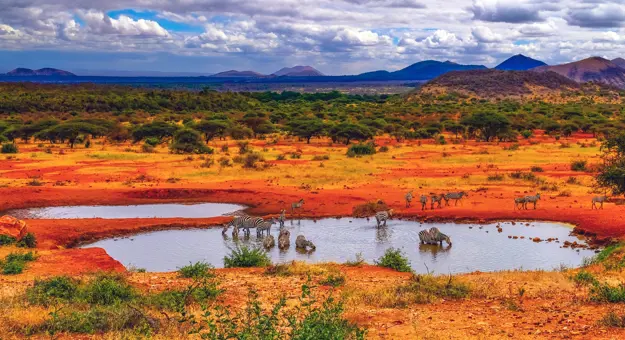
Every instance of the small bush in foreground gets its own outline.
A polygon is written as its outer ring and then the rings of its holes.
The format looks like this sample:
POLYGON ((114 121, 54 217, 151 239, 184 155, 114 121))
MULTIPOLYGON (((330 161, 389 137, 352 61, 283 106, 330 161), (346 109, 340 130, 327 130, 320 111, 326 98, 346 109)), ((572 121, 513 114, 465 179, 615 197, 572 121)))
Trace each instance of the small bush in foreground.
POLYGON ((403 252, 399 249, 394 248, 390 248, 385 251, 385 254, 378 259, 375 263, 379 266, 393 269, 402 272, 412 272, 409 260, 404 256, 403 252))
POLYGON ((344 285, 346 280, 344 275, 342 273, 338 272, 339 273, 332 273, 328 274, 326 278, 325 278, 319 282, 322 285, 334 287, 338 287, 344 285))
POLYGON ((213 277, 215 276, 213 268, 210 264, 203 262, 197 262, 183 267, 178 270, 179 275, 184 278, 196 278, 213 277))
POLYGON ((86 302, 95 305, 111 305, 132 300, 137 296, 137 294, 132 286, 119 274, 99 274, 83 288, 81 294, 86 302))
POLYGON ((622 328, 625 328, 625 314, 620 315, 614 312, 615 311, 611 311, 605 315, 604 316, 600 321, 600 325, 601 324, 608 327, 622 328))
POLYGON ((230 254, 224 257, 224 265, 226 268, 239 267, 263 267, 267 266, 271 264, 271 260, 267 254, 263 249, 259 248, 253 248, 246 246, 243 246, 232 249, 230 254))
POLYGON ((27 248, 36 248, 37 244, 37 240, 34 234, 32 233, 27 233, 17 244, 18 247, 27 248))
POLYGON ((0 152, 3 154, 15 154, 19 152, 17 145, 16 145, 12 143, 5 143, 7 144, 3 144, 0 152))
POLYGON ((77 297, 78 287, 78 282, 66 276, 59 276, 43 280, 35 280, 34 285, 26 290, 26 294, 28 301, 32 304, 48 306, 56 304, 62 301, 71 301, 77 297))
POLYGON ((593 301, 598 302, 621 303, 625 302, 625 284, 620 284, 616 286, 612 286, 608 284, 604 283, 596 283, 590 287, 590 300, 593 301))
POLYGON ((4 275, 12 275, 21 274, 25 268, 27 262, 35 261, 35 255, 31 252, 26 253, 11 253, 5 257, 4 261, 0 262, 0 270, 1 268, 4 275))
POLYGON ((372 143, 368 143, 366 144, 354 144, 350 146, 347 152, 349 154, 347 155, 352 154, 356 156, 368 155, 372 155, 376 153, 375 145, 372 143))
POLYGON ((16 241, 16 239, 12 237, 5 235, 0 235, 0 246, 4 246, 14 244, 16 241))
POLYGON ((579 161, 575 161, 571 162, 570 169, 573 171, 582 172, 587 170, 587 161, 583 160, 577 160, 579 161))
POLYGON ((584 270, 579 271, 576 275, 572 277, 572 279, 577 285, 581 286, 585 286, 598 283, 597 282, 597 280, 594 276, 594 275, 584 270))

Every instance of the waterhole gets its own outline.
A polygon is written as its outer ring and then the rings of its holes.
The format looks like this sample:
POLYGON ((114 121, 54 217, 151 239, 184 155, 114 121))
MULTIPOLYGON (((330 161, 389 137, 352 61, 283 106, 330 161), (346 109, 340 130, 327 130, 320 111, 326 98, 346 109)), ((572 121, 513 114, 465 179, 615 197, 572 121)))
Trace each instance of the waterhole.
POLYGON ((198 204, 146 204, 142 205, 110 206, 105 205, 97 206, 67 206, 38 208, 16 209, 4 213, 22 219, 68 219, 91 218, 116 219, 133 218, 204 218, 219 216, 237 211, 246 208, 243 206, 233 204, 217 203, 200 203, 198 204))
MULTIPOLYGON (((400 248, 409 259, 414 270, 423 273, 430 271, 438 274, 517 269, 533 270, 537 269, 552 270, 563 266, 572 267, 581 265, 584 257, 590 257, 595 253, 588 249, 574 249, 562 247, 566 241, 584 244, 583 240, 571 235, 571 227, 563 224, 544 222, 517 223, 507 222, 482 225, 450 223, 425 223, 397 220, 388 221, 388 227, 376 228, 374 219, 341 218, 333 219, 287 221, 286 226, 291 234, 291 247, 284 252, 274 248, 267 252, 274 263, 298 260, 309 262, 343 262, 355 259, 358 253, 369 263, 373 263, 390 247, 400 248), (418 231, 435 226, 451 237, 453 246, 420 245, 418 231), (296 237, 301 234, 316 244, 316 250, 308 253, 296 251, 294 245, 296 237), (550 242, 532 242, 535 237, 542 239, 558 239, 550 242)), ((102 247, 112 257, 128 267, 132 266, 156 272, 173 271, 192 262, 205 261, 217 267, 223 267, 223 259, 236 245, 260 246, 262 241, 253 229, 249 238, 232 239, 229 229, 226 237, 222 236, 221 228, 174 230, 145 233, 127 237, 102 240, 83 247, 102 247)), ((280 230, 275 224, 270 233, 277 239, 280 230)))

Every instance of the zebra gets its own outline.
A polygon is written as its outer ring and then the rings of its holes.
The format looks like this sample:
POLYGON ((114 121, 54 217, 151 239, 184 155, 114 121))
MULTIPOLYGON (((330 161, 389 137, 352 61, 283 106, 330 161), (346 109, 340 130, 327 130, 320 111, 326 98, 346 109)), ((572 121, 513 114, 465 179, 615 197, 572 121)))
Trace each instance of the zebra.
POLYGON ((316 247, 311 241, 307 240, 306 239, 303 235, 298 235, 296 239, 296 248, 307 250, 307 246, 308 247, 312 248, 310 249, 315 251, 316 247))
POLYGON ((450 237, 443 233, 438 229, 434 227, 428 230, 423 230, 419 232, 419 236, 421 244, 438 244, 442 245, 443 241, 447 242, 450 246, 452 243, 450 237))
POLYGON ((410 207, 413 197, 412 190, 405 195, 406 206, 407 208, 410 207))
POLYGON ((457 206, 458 201, 460 201, 464 196, 468 197, 468 195, 466 192, 462 191, 460 192, 454 192, 448 193, 444 195, 444 198, 446 202, 446 205, 449 205, 449 200, 455 200, 455 206, 457 206))
POLYGON ((518 198, 514 198, 514 209, 518 209, 520 210, 526 208, 525 203, 526 205, 526 198, 524 197, 520 197, 518 198))
POLYGON ((444 194, 437 195, 433 194, 435 195, 431 195, 431 209, 434 209, 435 202, 436 203, 438 204, 438 208, 442 208, 441 203, 442 205, 442 200, 443 200, 445 196, 444 194))
POLYGON ((609 197, 606 195, 602 196, 596 196, 592 198, 592 204, 591 209, 599 209, 603 209, 603 203, 609 200, 609 197), (596 203, 600 203, 600 207, 598 208, 597 207, 596 203))
POLYGON ((302 198, 297 202, 291 203, 291 209, 293 215, 295 209, 301 209, 304 203, 304 199, 302 198))
POLYGON ((284 228, 284 224, 286 220, 286 209, 282 209, 280 213, 280 215, 278 219, 279 225, 280 223, 280 228, 284 228))
POLYGON ((249 238, 250 234, 250 229, 252 228, 256 228, 264 226, 266 222, 263 218, 259 217, 246 216, 246 217, 243 222, 243 226, 239 227, 245 229, 245 233, 249 238))
POLYGON ((525 201, 524 204, 524 208, 527 209, 527 204, 529 203, 533 203, 534 207, 534 209, 536 209, 537 201, 540 200, 540 193, 538 193, 534 196, 526 196, 524 197, 525 201))
POLYGON ((257 235, 259 238, 262 234, 262 233, 266 231, 268 236, 270 236, 270 234, 271 226, 276 222, 272 219, 269 219, 271 220, 260 222, 257 226, 257 235))
MULTIPOLYGON (((242 215, 240 216, 236 216, 228 223, 223 224, 222 235, 225 235, 227 231, 230 226, 233 226, 236 231, 237 229, 237 236, 238 234, 238 229, 242 228, 244 221, 250 217, 246 215, 242 215)), ((234 229, 233 231, 233 237, 235 234, 234 229)))
POLYGON ((280 229, 280 231, 278 239, 278 246, 280 250, 284 250, 290 247, 290 233, 285 227, 284 229, 280 229))
POLYGON ((391 209, 387 211, 381 211, 376 213, 375 216, 377 223, 377 227, 381 227, 381 223, 382 221, 384 226, 388 225, 387 224, 387 220, 393 215, 393 209, 391 209))
POLYGON ((428 196, 426 195, 421 195, 420 197, 420 201, 422 210, 426 210, 427 203, 428 199, 428 196))

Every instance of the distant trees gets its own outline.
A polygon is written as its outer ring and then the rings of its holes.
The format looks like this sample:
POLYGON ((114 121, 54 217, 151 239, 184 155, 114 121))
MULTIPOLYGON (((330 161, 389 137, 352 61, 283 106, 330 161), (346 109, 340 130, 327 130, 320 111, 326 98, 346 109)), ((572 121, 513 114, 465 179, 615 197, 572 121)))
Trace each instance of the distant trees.
POLYGON ((204 139, 207 143, 211 140, 218 137, 221 139, 225 137, 231 125, 230 121, 220 120, 215 119, 213 120, 202 120, 193 127, 204 135, 204 139))
POLYGON ((329 128, 328 132, 330 136, 334 142, 342 142, 347 145, 353 140, 361 141, 365 141, 374 137, 373 133, 370 129, 363 125, 346 122, 342 122, 329 128))
POLYGON ((202 154, 211 153, 214 151, 205 145, 202 140, 200 132, 189 128, 186 128, 181 130, 177 131, 173 137, 173 141, 170 146, 170 150, 174 153, 195 153, 202 154))
POLYGON ((150 137, 155 138, 162 142, 166 138, 173 137, 177 130, 178 130, 178 126, 167 123, 165 122, 159 121, 141 125, 132 131, 132 138, 134 143, 135 143, 150 137))
POLYGON ((621 133, 606 139, 602 145, 603 155, 602 154, 603 163, 599 168, 596 178, 597 184, 601 187, 608 189, 611 189, 614 195, 621 195, 625 194, 625 133, 621 132, 621 133))
POLYGON ((105 129, 101 127, 86 123, 74 122, 68 122, 62 124, 56 125, 50 128, 40 132, 35 135, 35 138, 41 140, 46 140, 54 143, 58 141, 63 142, 67 141, 72 149, 79 138, 79 137, 89 135, 93 137, 101 136, 105 134, 105 129))
POLYGON ((290 121, 287 125, 288 132, 293 135, 301 138, 306 140, 309 145, 312 137, 322 136, 326 131, 327 127, 325 123, 320 119, 316 118, 301 118, 290 121))
POLYGON ((510 126, 510 122, 507 117, 499 113, 487 112, 479 112, 473 114, 470 116, 463 119, 461 123, 469 128, 469 132, 475 134, 485 141, 490 142, 494 138, 507 131, 510 126))

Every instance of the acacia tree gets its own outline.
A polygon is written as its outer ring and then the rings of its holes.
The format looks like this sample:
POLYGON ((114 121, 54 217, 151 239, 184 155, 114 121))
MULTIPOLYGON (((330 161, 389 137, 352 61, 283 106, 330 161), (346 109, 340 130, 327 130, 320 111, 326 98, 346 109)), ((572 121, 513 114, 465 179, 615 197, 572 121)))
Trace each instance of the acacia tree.
POLYGON ((35 135, 35 138, 41 140, 47 140, 54 144, 57 141, 63 142, 67 141, 72 149, 80 136, 89 135, 93 137, 101 136, 105 133, 105 129, 101 128, 101 127, 86 123, 70 122, 62 124, 56 125, 50 128, 40 132, 35 135))
POLYGON ((203 120, 195 126, 195 129, 201 132, 204 136, 206 143, 215 138, 218 137, 221 139, 223 139, 231 125, 228 121, 220 120, 203 120))
POLYGON ((364 141, 373 138, 374 134, 366 127, 362 125, 347 122, 343 122, 334 126, 329 129, 329 134, 333 141, 342 141, 345 145, 349 144, 351 140, 364 141))
POLYGON ((214 151, 212 149, 203 144, 199 131, 187 128, 177 131, 173 138, 173 142, 170 147, 170 148, 173 153, 196 153, 200 154, 211 153, 214 151))
POLYGON ((510 122, 506 116, 498 113, 482 112, 472 114, 472 115, 463 119, 462 124, 469 127, 469 131, 474 133, 477 132, 480 137, 487 142, 491 141, 509 128, 510 122))
POLYGON ((178 130, 178 127, 174 125, 165 122, 159 121, 145 124, 138 127, 132 131, 133 142, 135 143, 147 138, 157 138, 160 142, 165 138, 169 137, 173 137, 174 133, 178 130))
POLYGON ((321 119, 315 118, 303 118, 290 121, 287 126, 290 133, 295 136, 306 139, 308 145, 310 142, 311 138, 317 136, 321 136, 325 133, 326 129, 326 125, 321 119))
POLYGON ((600 167, 596 178, 597 184, 601 187, 608 189, 611 189, 614 195, 621 195, 625 194, 625 133, 621 133, 621 134, 613 136, 604 141, 601 148, 603 152, 603 163, 600 167))

